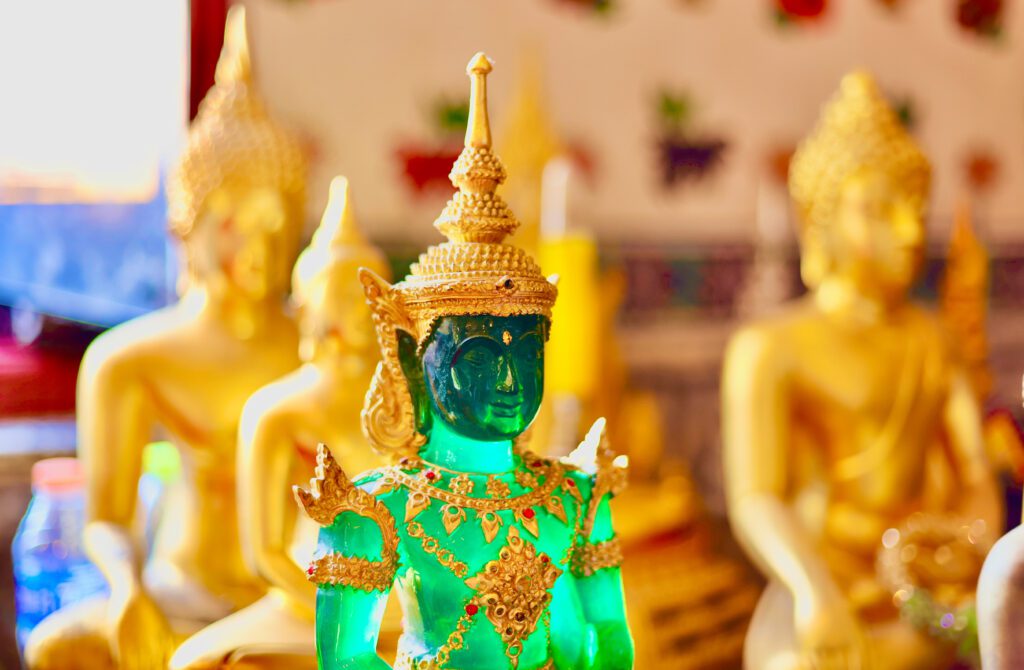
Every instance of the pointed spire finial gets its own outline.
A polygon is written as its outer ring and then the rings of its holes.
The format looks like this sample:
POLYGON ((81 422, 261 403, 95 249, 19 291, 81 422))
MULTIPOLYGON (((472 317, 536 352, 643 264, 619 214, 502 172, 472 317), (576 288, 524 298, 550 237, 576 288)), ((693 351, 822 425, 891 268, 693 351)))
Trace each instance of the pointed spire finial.
POLYGON ((471 96, 468 121, 465 142, 465 146, 479 148, 489 148, 491 144, 491 138, 487 102, 486 77, 492 70, 492 64, 483 52, 477 52, 467 66, 467 74, 471 79, 471 96))
POLYGON ((237 83, 251 84, 252 76, 250 51, 248 41, 246 16, 245 7, 240 4, 236 4, 231 6, 228 12, 225 27, 225 36, 222 50, 215 71, 215 81, 221 85, 237 83))
POLYGON ((331 182, 328 200, 320 225, 314 235, 312 246, 326 250, 339 247, 365 244, 365 240, 360 230, 354 214, 349 180, 343 176, 336 176, 331 182))

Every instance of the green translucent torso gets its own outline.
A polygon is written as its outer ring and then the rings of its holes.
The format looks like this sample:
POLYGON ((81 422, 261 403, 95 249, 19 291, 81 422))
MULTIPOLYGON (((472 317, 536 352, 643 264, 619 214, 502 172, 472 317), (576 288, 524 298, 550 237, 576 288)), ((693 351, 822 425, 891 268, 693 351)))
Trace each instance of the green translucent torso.
MULTIPOLYGON (((562 463, 514 452, 512 438, 482 442, 455 431, 434 405, 429 439, 417 457, 364 474, 355 484, 386 505, 398 536, 398 567, 394 580, 405 616, 398 661, 402 667, 445 667, 455 670, 632 668, 632 645, 626 624, 618 566, 604 567, 589 574, 576 568, 582 549, 613 538, 607 496, 593 501, 594 476, 562 463)), ((340 584, 319 586, 317 604, 317 646, 321 669, 387 667, 376 654, 376 640, 387 592, 340 584)), ((320 535, 318 556, 337 554, 380 561, 384 534, 378 522, 345 510, 320 535)), ((510 380, 514 371, 503 372, 499 361, 496 374, 510 380)))

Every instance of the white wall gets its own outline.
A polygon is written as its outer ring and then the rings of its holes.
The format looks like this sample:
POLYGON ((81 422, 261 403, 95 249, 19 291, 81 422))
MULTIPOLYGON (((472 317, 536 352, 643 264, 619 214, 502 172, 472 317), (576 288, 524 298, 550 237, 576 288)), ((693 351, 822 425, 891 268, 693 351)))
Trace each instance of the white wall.
POLYGON ((315 137, 322 153, 311 184, 311 218, 318 218, 331 175, 344 172, 352 179, 361 219, 376 237, 434 240, 431 224, 444 200, 414 200, 401 181, 394 147, 402 140, 432 137, 426 108, 438 94, 465 95, 469 87, 463 68, 474 51, 485 50, 497 64, 490 80, 493 121, 500 128, 526 46, 539 44, 545 57, 549 111, 557 128, 591 148, 600 166, 596 187, 581 212, 604 239, 695 241, 746 238, 753 230, 757 183, 766 176, 766 153, 774 146, 793 143, 809 130, 821 105, 847 70, 860 65, 873 69, 885 90, 914 98, 918 114, 917 134, 935 163, 933 233, 944 238, 955 197, 964 187, 961 158, 972 146, 987 146, 998 154, 1003 172, 997 188, 982 205, 983 224, 994 239, 1024 238, 1024 16, 1016 3, 1008 3, 1005 35, 1000 42, 966 37, 953 20, 951 0, 911 0, 893 15, 876 0, 833 0, 831 14, 822 25, 781 31, 770 22, 771 0, 705 0, 692 7, 682 0, 619 0, 614 14, 604 17, 580 12, 551 0, 249 0, 256 75, 275 113, 315 137), (666 193, 659 184, 653 141, 656 133, 655 93, 665 86, 690 89, 700 105, 697 124, 731 139, 725 164, 711 182, 666 193))

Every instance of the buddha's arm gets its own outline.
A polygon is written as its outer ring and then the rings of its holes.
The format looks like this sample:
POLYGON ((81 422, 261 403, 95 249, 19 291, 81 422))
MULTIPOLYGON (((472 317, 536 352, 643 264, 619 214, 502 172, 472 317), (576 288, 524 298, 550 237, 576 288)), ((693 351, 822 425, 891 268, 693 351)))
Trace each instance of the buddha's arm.
POLYGON ((276 415, 269 413, 258 403, 258 394, 248 403, 243 411, 239 435, 239 505, 243 547, 248 559, 260 577, 286 593, 295 601, 306 605, 311 613, 315 608, 316 588, 308 581, 303 567, 296 564, 289 554, 289 535, 293 530, 298 508, 293 500, 285 495, 293 483, 290 479, 295 448, 287 429, 276 415))
POLYGON ((122 670, 158 670, 165 667, 175 645, 167 620, 142 586, 141 569, 145 558, 131 532, 135 509, 143 446, 149 441, 153 418, 150 402, 136 366, 122 358, 116 340, 101 336, 86 353, 79 374, 77 401, 79 453, 86 470, 87 522, 83 538, 87 553, 103 574, 110 587, 110 605, 108 610, 111 652, 122 670))
POLYGON ((594 627, 598 641, 597 659, 594 668, 602 670, 633 668, 634 649, 626 618, 621 573, 618 565, 620 557, 612 526, 608 497, 606 495, 598 507, 593 530, 589 539, 590 555, 585 561, 589 564, 582 574, 577 576, 577 586, 586 619, 594 627))
MULTIPOLYGON (((380 576, 372 574, 380 569, 367 566, 364 570, 352 569, 342 571, 340 583, 319 585, 316 600, 316 632, 319 667, 332 670, 389 670, 389 666, 377 655, 376 648, 385 605, 390 588, 380 588, 366 583, 366 578, 380 576)), ((364 566, 379 565, 382 546, 382 535, 379 528, 374 522, 344 511, 332 526, 321 530, 319 555, 330 553, 350 559, 365 559, 364 566)), ((394 577, 394 567, 390 567, 390 577, 394 577)))
POLYGON ((955 494, 954 501, 960 513, 973 519, 983 519, 988 526, 989 537, 998 537, 1003 533, 1004 511, 998 484, 986 457, 980 409, 975 395, 965 374, 958 370, 951 381, 950 392, 944 415, 949 455, 954 473, 961 488, 955 494))
POLYGON ((784 585, 794 598, 796 630, 806 653, 831 646, 856 650, 857 630, 848 607, 825 562, 815 548, 815 542, 785 500, 789 474, 790 422, 791 410, 787 391, 786 354, 773 344, 778 340, 752 328, 733 337, 726 353, 723 375, 722 420, 725 478, 729 518, 738 540, 765 574, 784 585))
POLYGON ((138 370, 123 358, 110 336, 101 336, 86 353, 80 370, 77 393, 78 450, 86 471, 87 524, 85 535, 86 550, 107 579, 115 596, 139 590, 142 560, 131 534, 143 448, 150 438, 152 415, 145 388, 138 378, 138 370))

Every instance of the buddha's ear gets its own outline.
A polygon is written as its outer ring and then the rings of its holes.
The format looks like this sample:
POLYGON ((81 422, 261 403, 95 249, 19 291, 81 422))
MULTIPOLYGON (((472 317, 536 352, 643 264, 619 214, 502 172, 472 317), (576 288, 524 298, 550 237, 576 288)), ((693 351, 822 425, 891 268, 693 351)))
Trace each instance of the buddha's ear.
POLYGON ((423 378, 423 371, 420 358, 417 354, 417 343, 414 337, 409 333, 403 330, 397 329, 395 330, 398 347, 399 359, 404 374, 411 386, 415 379, 422 382, 423 378))
POLYGON ((416 339, 407 331, 395 329, 396 335, 399 359, 407 384, 414 408, 416 428, 419 433, 424 435, 429 432, 430 416, 424 368, 416 339))

